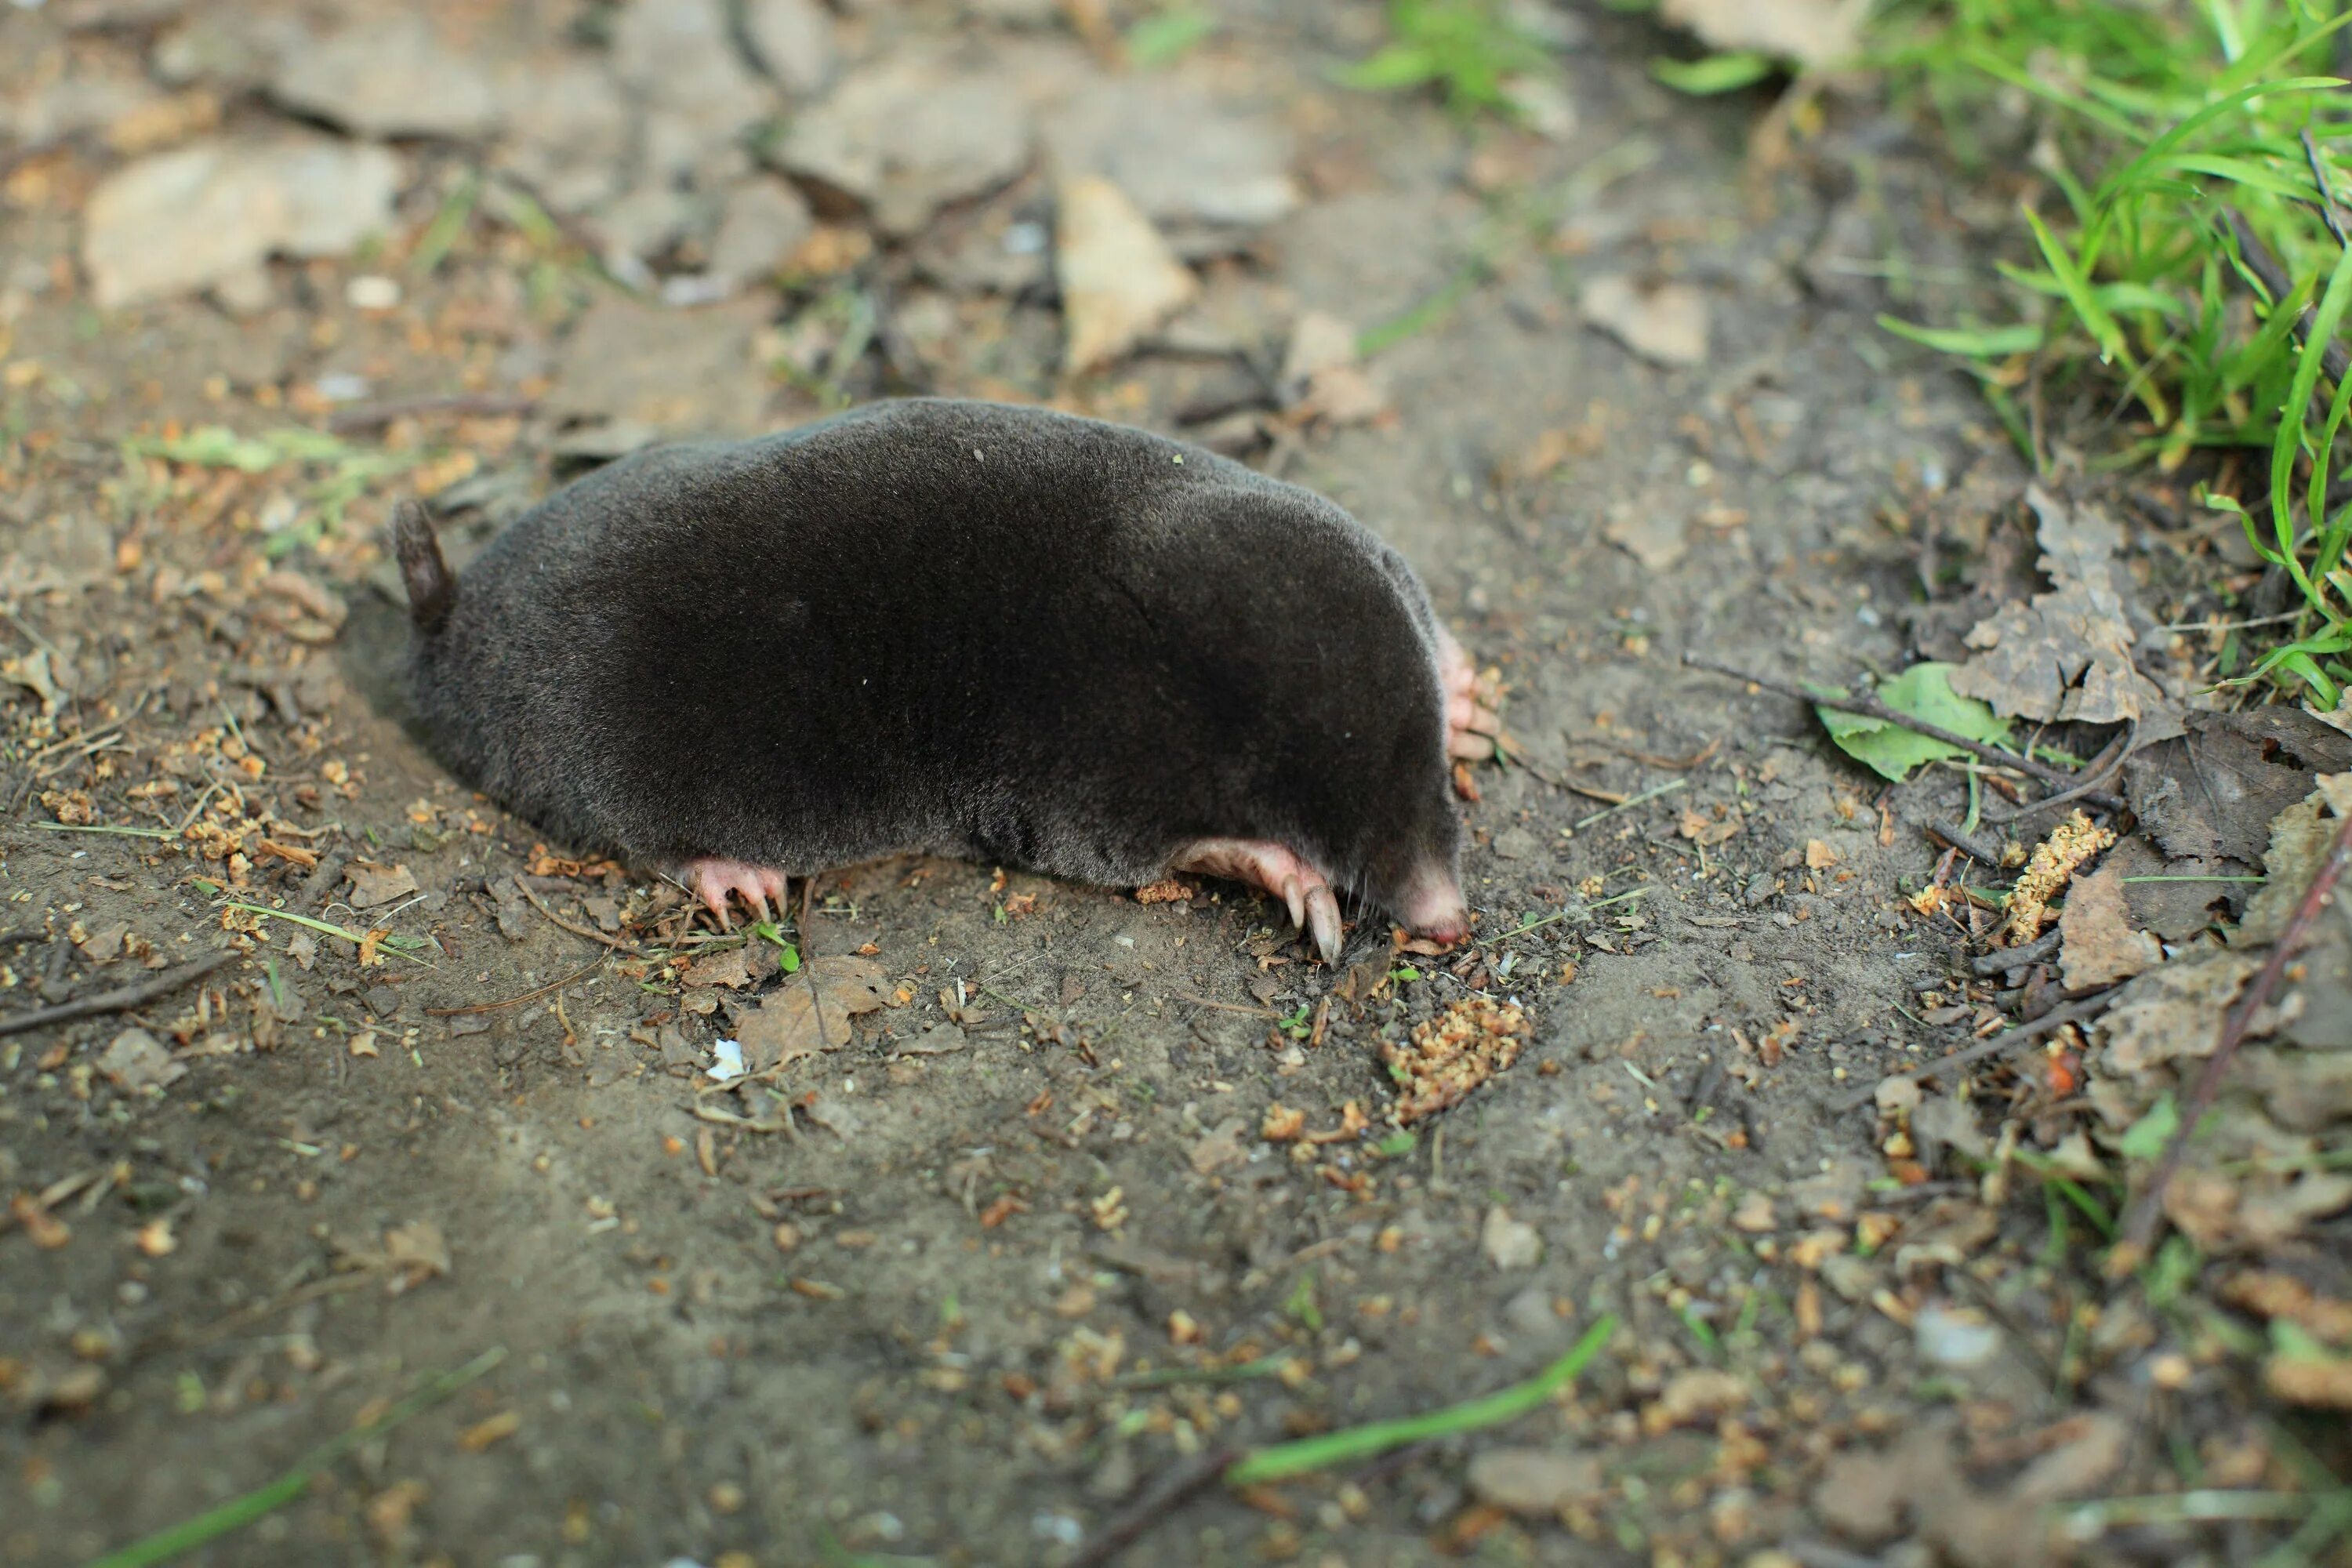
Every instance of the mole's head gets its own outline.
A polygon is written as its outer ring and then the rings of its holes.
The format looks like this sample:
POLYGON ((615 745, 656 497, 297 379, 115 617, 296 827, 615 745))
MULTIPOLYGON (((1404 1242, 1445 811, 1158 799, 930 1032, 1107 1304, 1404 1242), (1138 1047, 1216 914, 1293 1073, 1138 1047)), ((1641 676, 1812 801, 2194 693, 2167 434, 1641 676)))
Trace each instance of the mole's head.
POLYGON ((1445 731, 1442 707, 1426 717, 1417 712, 1397 728, 1395 762, 1378 773, 1371 797, 1360 797, 1360 825, 1350 865, 1343 872, 1358 889, 1416 935, 1449 942, 1468 934, 1469 919, 1458 876, 1463 826, 1443 752, 1445 731))

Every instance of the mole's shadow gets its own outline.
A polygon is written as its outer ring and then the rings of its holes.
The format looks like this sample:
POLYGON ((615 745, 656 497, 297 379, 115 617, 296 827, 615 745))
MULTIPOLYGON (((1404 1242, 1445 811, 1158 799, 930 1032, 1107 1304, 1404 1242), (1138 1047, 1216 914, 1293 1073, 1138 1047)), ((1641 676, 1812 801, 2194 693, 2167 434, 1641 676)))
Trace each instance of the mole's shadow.
POLYGON ((336 647, 343 681, 380 717, 394 724, 423 752, 437 758, 437 752, 407 689, 403 675, 410 631, 405 606, 389 602, 377 585, 369 582, 352 594, 349 615, 336 647))

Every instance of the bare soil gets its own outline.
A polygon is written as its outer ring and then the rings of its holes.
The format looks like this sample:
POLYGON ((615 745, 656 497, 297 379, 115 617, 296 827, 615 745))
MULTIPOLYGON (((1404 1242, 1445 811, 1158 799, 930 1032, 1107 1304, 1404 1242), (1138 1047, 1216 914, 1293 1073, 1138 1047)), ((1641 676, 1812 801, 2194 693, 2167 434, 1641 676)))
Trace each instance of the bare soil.
MULTIPOLYGON (((2137 1436, 2085 1489, 2130 1492, 2181 1443, 2224 1468, 2260 1440, 2240 1390, 2151 1384, 2154 1333, 2104 1334, 2070 1267, 2065 1214, 1987 1206, 1957 1167, 1899 1181, 1860 1090, 1947 1047, 1973 985, 1960 929, 1907 904, 1942 854, 1920 826, 1959 815, 1956 776, 1890 790, 1833 752, 1800 705, 1681 665, 1686 648, 1779 676, 1836 680, 1906 663, 1938 556, 2019 474, 1969 386, 1875 328, 1879 284, 1817 266, 1830 221, 1900 232, 1923 268, 1962 244, 1931 155, 1884 123, 1840 124, 1803 159, 1759 172, 1745 161, 1759 102, 1675 100, 1644 77, 1661 34, 1600 17, 1563 61, 1581 126, 1565 143, 1326 86, 1323 71, 1369 46, 1376 8, 1242 8, 1193 69, 1291 125, 1310 200, 1211 271, 1236 311, 1321 309, 1364 326, 1442 301, 1374 359, 1394 412, 1367 426, 1286 432, 1255 458, 1338 498, 1410 555, 1474 653, 1500 670, 1525 765, 1478 771, 1466 872, 1478 935, 1457 954, 1401 954, 1372 927, 1326 969, 1265 900, 1215 884, 1168 903, 942 861, 895 861, 820 879, 801 954, 871 956, 892 988, 843 1047, 789 1065, 766 1100, 708 1093, 712 1049, 749 995, 680 984, 694 945, 673 889, 587 868, 452 784, 406 730, 385 687, 400 630, 372 531, 416 471, 367 477, 340 526, 268 559, 270 503, 320 473, 123 456, 128 437, 323 420, 322 375, 363 373, 374 396, 532 391, 603 283, 534 300, 534 256, 485 216, 389 310, 354 307, 345 286, 415 246, 462 150, 407 143, 422 179, 388 258, 272 264, 270 303, 240 321, 195 298, 98 312, 76 290, 78 205, 115 154, 75 141, 16 166, 0 258, 10 289, 0 490, 10 658, 48 651, 58 698, 6 688, 5 1016, 234 942, 230 967, 135 1009, 0 1038, 0 1189, 25 1195, 0 1240, 0 1563, 82 1563, 264 1484, 423 1376, 502 1349, 487 1376, 322 1470, 295 1499, 187 1560, 206 1563, 1049 1563, 1186 1457, 1432 1408, 1529 1375, 1606 1312, 1622 1327, 1570 1397, 1503 1429, 1179 1511, 1129 1552, 1132 1563, 1976 1562, 1982 1541, 1896 1508, 1881 1529, 1821 1485, 1838 1458, 1944 1432, 2001 1518, 2018 1469, 2116 1415, 2137 1436), (1517 1003, 1535 1022, 1528 1050, 1460 1107, 1395 1137, 1380 1048, 1473 993, 1517 1003), (1713 320, 1705 363, 1662 370, 1579 319, 1580 282, 1606 271, 1696 285, 1713 320), (1468 1480, 1473 1457, 1507 1443, 1570 1467, 1556 1501, 1516 1512, 1468 1480), (1500 212, 1632 147, 1628 178, 1595 183, 1535 240, 1489 244, 1500 212), (309 892, 313 855, 407 868, 419 895, 363 910, 340 877, 309 892), (1985 1315, 2000 1350, 1972 1363, 1930 1360, 1919 1320, 1952 1305, 1985 1315), (100 1059, 134 1026, 185 1074, 127 1089, 100 1059), (1334 1134, 1352 1104, 1370 1127, 1323 1142, 1261 1136, 1277 1107, 1334 1134), (423 942, 368 950, 233 902, 423 942), (278 569, 331 589, 349 617, 319 616, 278 569)), ((1234 359, 1160 352, 1063 384, 1051 289, 950 296, 960 327, 923 362, 928 390, 1046 395, 1174 431, 1234 359)), ((471 455, 448 527, 474 537, 567 471, 549 417, 458 408, 350 436, 355 450, 471 455)), ((2108 1560, 2243 1562, 2234 1527, 2106 1538, 2108 1560)), ((877 57, 957 23, 857 11, 856 45, 877 57)), ((138 61, 150 22, 77 34, 71 47, 138 61)), ((877 348, 846 379, 859 396, 906 386, 877 348)), ((762 424, 816 413, 805 388, 769 383, 762 424)), ((743 671, 743 701, 792 702, 790 670, 743 671)), ((758 291, 748 320, 791 322, 813 295, 758 291)), ((950 216, 1037 210, 1034 181, 950 216)), ((1036 36, 976 29, 1012 71, 1036 36)), ((888 245, 851 282, 907 279, 888 245)), ((1993 1064, 2000 1097, 2050 1097, 1993 1064)))

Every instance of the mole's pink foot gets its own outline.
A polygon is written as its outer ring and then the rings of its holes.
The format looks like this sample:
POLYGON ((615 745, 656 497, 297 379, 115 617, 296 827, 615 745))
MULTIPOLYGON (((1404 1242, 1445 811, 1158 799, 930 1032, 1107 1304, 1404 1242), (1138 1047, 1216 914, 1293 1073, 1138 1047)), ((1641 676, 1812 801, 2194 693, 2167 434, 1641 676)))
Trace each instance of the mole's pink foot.
POLYGON ((723 931, 731 929, 727 902, 730 892, 740 899, 747 913, 756 913, 760 921, 771 921, 770 899, 780 910, 785 902, 786 875, 778 870, 728 859, 706 858, 690 861, 684 869, 693 892, 712 912, 723 931))
POLYGON ((1181 851, 1171 869, 1215 875, 1260 888, 1284 900, 1295 926, 1309 932, 1319 954, 1327 964, 1336 963, 1340 949, 1341 923, 1336 895, 1323 874, 1287 847, 1272 842, 1204 838, 1181 851))
POLYGON ((1496 694, 1481 682, 1466 652, 1442 625, 1438 628, 1438 661, 1447 704, 1448 757, 1476 762, 1495 756, 1500 728, 1499 716, 1492 704, 1496 694))

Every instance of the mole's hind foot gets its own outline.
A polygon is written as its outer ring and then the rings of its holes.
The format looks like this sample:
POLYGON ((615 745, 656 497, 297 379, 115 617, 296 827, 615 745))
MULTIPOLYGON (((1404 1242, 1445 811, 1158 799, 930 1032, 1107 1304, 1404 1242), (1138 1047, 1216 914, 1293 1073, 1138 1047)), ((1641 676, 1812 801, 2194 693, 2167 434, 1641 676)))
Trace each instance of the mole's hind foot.
POLYGON ((1310 933, 1319 954, 1326 963, 1336 963, 1340 950, 1341 922, 1335 892, 1322 873, 1286 847, 1272 842, 1233 839, 1203 839, 1181 851, 1171 869, 1213 875, 1257 887, 1283 900, 1295 925, 1310 933))
POLYGON ((724 858, 704 858, 688 862, 683 875, 696 896, 711 910, 722 930, 731 929, 727 904, 730 892, 740 898, 747 913, 755 913, 762 922, 772 918, 768 901, 772 898, 779 911, 785 906, 786 874, 772 868, 724 858))
POLYGON ((1493 705, 1497 694, 1486 683, 1481 682, 1467 653, 1443 626, 1438 626, 1438 661, 1447 705, 1448 757, 1475 762, 1494 757, 1500 731, 1499 716, 1493 705))

